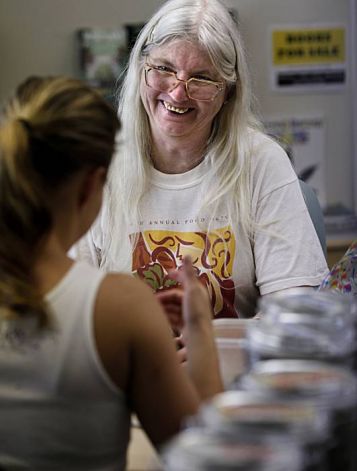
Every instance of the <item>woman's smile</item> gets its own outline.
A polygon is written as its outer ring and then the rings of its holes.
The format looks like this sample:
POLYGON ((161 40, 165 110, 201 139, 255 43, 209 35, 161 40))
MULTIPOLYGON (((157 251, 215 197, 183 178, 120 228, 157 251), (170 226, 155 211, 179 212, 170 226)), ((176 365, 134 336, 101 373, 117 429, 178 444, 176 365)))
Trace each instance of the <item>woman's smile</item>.
POLYGON ((175 114, 177 114, 181 115, 186 113, 192 110, 192 108, 187 108, 189 107, 183 108, 172 105, 169 103, 163 100, 162 101, 162 102, 166 110, 175 114))

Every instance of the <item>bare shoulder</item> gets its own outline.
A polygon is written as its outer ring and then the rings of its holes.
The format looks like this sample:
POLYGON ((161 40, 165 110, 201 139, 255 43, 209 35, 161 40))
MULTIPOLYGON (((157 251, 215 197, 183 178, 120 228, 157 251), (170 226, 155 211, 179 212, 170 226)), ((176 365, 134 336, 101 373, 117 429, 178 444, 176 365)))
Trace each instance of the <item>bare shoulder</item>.
POLYGON ((142 281, 130 275, 113 273, 105 276, 99 290, 97 298, 97 309, 106 316, 113 317, 113 321, 120 322, 120 318, 124 316, 127 324, 129 319, 140 322, 141 317, 150 310, 153 316, 157 312, 163 310, 153 294, 152 290, 142 281))
POLYGON ((159 314, 161 307, 149 288, 142 282, 129 275, 119 274, 110 274, 105 276, 100 286, 97 297, 94 315, 94 329, 97 348, 103 364, 113 381, 123 390, 127 390, 130 367, 130 352, 136 351, 141 344, 149 344, 153 334, 151 332, 152 326, 161 322, 164 317, 159 314))

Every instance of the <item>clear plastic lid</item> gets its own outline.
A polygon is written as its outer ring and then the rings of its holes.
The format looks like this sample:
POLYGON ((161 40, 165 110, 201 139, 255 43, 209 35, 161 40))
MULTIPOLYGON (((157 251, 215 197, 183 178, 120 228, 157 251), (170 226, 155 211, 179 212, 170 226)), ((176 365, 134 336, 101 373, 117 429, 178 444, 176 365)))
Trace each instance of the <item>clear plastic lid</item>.
POLYGON ((292 313, 310 316, 310 322, 315 316, 315 322, 327 322, 335 321, 337 324, 341 322, 348 323, 352 323, 356 321, 357 317, 357 306, 353 298, 333 291, 317 291, 309 289, 298 288, 292 289, 287 292, 282 291, 261 297, 258 302, 259 309, 264 315, 275 316, 281 313, 292 313))
POLYGON ((302 469, 303 455, 299 446, 295 443, 286 439, 280 442, 269 439, 264 440, 258 439, 252 440, 232 435, 221 435, 205 429, 195 428, 186 430, 177 436, 164 450, 162 456, 165 471, 229 471, 233 470, 256 471, 298 471, 302 469))
POLYGON ((247 332, 247 339, 250 350, 258 352, 262 355, 271 356, 278 358, 311 358, 311 354, 317 359, 326 360, 331 359, 342 360, 352 355, 355 350, 355 335, 353 327, 342 323, 334 322, 327 323, 319 320, 314 316, 312 319, 307 315, 283 312, 275 315, 273 319, 268 316, 261 319, 259 323, 255 323, 248 327, 247 332))
POLYGON ((332 366, 326 363, 318 362, 310 360, 268 360, 255 363, 249 373, 241 377, 240 386, 243 390, 268 393, 273 396, 282 397, 287 397, 298 400, 312 400, 317 406, 325 407, 336 410, 356 406, 357 402, 357 383, 356 376, 346 368, 342 367, 332 366))
POLYGON ((260 434, 289 434, 301 443, 323 442, 329 435, 330 417, 327 412, 316 408, 312 403, 302 402, 280 398, 273 399, 270 395, 254 393, 245 391, 228 391, 217 395, 209 402, 202 406, 199 414, 202 425, 218 431, 230 430, 234 433, 256 436, 260 434))
POLYGON ((342 358, 350 356, 355 350, 355 330, 353 326, 353 316, 342 296, 337 296, 327 292, 317 292, 301 290, 294 293, 272 295, 260 298, 259 304, 262 314, 260 322, 250 324, 247 329, 247 338, 251 349, 267 356, 270 355, 276 358, 310 358, 312 354, 316 359, 342 358))

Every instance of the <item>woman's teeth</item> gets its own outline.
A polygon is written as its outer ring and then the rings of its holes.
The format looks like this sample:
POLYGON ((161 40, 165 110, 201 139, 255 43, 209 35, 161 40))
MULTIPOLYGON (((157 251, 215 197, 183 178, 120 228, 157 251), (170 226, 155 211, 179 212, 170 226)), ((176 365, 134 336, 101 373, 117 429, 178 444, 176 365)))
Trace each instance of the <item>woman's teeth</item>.
POLYGON ((163 102, 165 107, 168 111, 172 111, 179 114, 183 114, 187 112, 190 109, 188 108, 179 108, 175 107, 164 101, 163 102))

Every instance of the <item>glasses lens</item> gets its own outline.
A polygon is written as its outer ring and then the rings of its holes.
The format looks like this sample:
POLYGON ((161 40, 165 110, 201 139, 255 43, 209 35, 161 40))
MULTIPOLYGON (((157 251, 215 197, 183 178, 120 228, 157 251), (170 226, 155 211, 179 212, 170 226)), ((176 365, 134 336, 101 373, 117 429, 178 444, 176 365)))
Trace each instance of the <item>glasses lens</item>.
POLYGON ((170 90, 174 87, 176 83, 176 79, 174 75, 170 73, 164 71, 160 71, 155 69, 149 69, 146 73, 146 77, 147 85, 156 90, 166 92, 170 90))
POLYGON ((214 99, 217 95, 219 91, 216 85, 207 82, 203 82, 198 80, 193 79, 188 82, 188 91, 191 98, 199 100, 210 100, 214 99))
MULTIPOLYGON (((148 86, 158 91, 169 92, 176 87, 178 82, 174 73, 150 68, 146 70, 146 82, 148 86)), ((213 100, 219 92, 219 90, 217 86, 208 82, 192 79, 187 82, 189 96, 193 99, 207 101, 213 100)))

